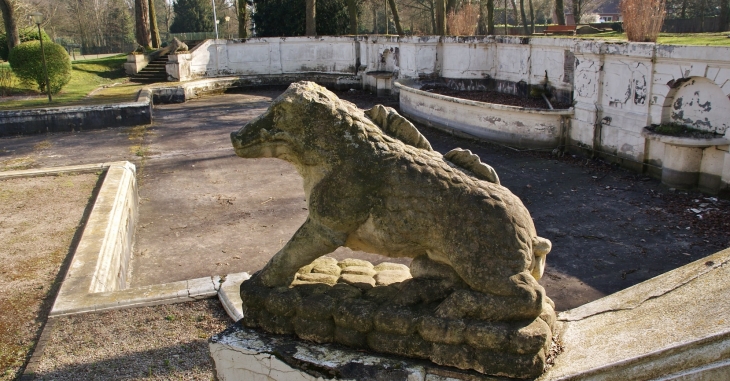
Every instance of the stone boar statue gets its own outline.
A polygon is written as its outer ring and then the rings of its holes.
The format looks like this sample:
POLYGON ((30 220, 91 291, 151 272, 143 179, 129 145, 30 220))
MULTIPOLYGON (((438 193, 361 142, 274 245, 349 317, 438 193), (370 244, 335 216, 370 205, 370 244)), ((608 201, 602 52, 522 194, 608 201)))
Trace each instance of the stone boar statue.
POLYGON ((468 316, 497 321, 511 321, 535 318, 541 314, 545 300, 544 290, 536 281, 542 274, 545 256, 551 249, 550 241, 537 236, 530 214, 518 197, 501 185, 495 172, 468 151, 456 149, 443 156, 434 150, 413 125, 390 108, 379 106, 365 112, 313 82, 293 83, 264 113, 230 135, 236 154, 245 158, 279 158, 292 163, 304 179, 304 189, 309 208, 308 218, 288 242, 252 280, 269 287, 288 286, 300 268, 342 246, 391 257, 414 257, 411 269, 414 278, 421 276, 455 276, 468 286, 469 292, 454 292, 438 306, 439 316, 457 318, 468 316))

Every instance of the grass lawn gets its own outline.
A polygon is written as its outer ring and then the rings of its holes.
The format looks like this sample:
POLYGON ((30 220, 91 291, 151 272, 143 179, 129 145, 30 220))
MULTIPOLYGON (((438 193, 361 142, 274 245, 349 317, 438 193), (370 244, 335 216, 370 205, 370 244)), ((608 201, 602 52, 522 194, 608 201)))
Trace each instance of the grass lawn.
MULTIPOLYGON (((673 33, 660 33, 657 43, 667 45, 680 45, 703 46, 730 46, 730 38, 727 37, 730 33, 725 32, 723 33, 689 33, 685 34, 673 33)), ((613 32, 603 32, 605 33, 588 34, 572 36, 556 35, 552 35, 548 37, 582 38, 611 41, 621 41, 626 42, 627 38, 625 33, 613 32)))
MULTIPOLYGON (((15 77, 8 89, 0 89, 0 91, 12 97, 7 100, 0 96, 0 109, 42 108, 50 106, 55 106, 81 104, 104 104, 124 102, 135 100, 137 91, 142 88, 142 84, 129 83, 122 67, 127 55, 122 54, 114 56, 97 59, 72 62, 72 75, 70 81, 59 94, 53 95, 53 102, 49 103, 47 97, 40 93, 34 85, 22 83, 15 77), (111 86, 105 88, 101 86, 111 86)), ((0 69, 9 68, 9 63, 0 63, 0 69)))

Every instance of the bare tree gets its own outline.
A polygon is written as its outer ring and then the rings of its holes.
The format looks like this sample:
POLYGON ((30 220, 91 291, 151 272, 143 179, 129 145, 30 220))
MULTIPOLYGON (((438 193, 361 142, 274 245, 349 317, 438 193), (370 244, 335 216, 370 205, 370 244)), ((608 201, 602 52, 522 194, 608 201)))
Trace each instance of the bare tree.
POLYGON ((154 0, 149 0, 149 13, 150 25, 151 43, 153 48, 159 49, 161 45, 160 36, 158 27, 154 0))
POLYGON ((557 20, 556 20, 559 25, 566 25, 565 16, 564 5, 564 1, 562 0, 555 0, 555 13, 557 20))
POLYGON ((349 32, 352 36, 358 34, 358 17, 357 0, 347 0, 348 13, 349 17, 349 32))
POLYGON ((520 9, 521 17, 525 35, 529 35, 529 29, 526 17, 524 4, 524 0, 520 0, 520 9))
POLYGON ((316 36, 316 0, 306 0, 306 20, 305 35, 310 36, 316 36))
POLYGON ((404 35, 404 33, 400 22, 400 18, 397 6, 396 5, 395 0, 388 0, 393 17, 394 24, 395 24, 398 35, 404 35))
POLYGON ((236 12, 238 23, 238 37, 244 39, 248 38, 248 28, 249 16, 247 0, 236 0, 236 12))
POLYGON ((11 50, 16 46, 20 44, 20 40, 15 15, 15 5, 13 1, 9 0, 0 0, 0 11, 2 12, 3 20, 4 25, 7 38, 7 42, 9 50, 11 50))
POLYGON ((148 0, 135 0, 135 32, 136 42, 143 47, 150 48, 152 44, 149 19, 148 0))
POLYGON ((442 36, 446 35, 446 4, 445 0, 435 0, 435 8, 436 24, 435 22, 436 30, 436 34, 442 36))

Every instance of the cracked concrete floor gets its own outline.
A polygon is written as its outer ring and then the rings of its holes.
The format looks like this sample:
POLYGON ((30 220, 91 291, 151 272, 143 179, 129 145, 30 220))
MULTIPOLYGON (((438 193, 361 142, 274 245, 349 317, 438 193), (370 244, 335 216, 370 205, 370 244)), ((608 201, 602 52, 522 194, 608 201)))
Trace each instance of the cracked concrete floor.
MULTIPOLYGON (((273 159, 243 159, 236 157, 230 147, 229 134, 263 111, 280 91, 263 90, 207 97, 182 104, 154 106, 154 124, 141 130, 117 129, 0 139, 0 161, 26 158, 34 167, 90 163, 114 160, 129 160, 137 163, 140 195, 140 216, 131 277, 133 287, 246 271, 255 273, 285 243, 307 216, 300 177, 288 163, 273 159)), ((532 214, 539 234, 553 241, 553 250, 547 257, 547 272, 541 282, 560 310, 568 309, 625 288, 729 246, 730 223, 720 220, 719 231, 688 223, 682 205, 708 197, 700 194, 671 192, 652 179, 596 161, 569 155, 557 157, 541 152, 520 152, 500 146, 454 137, 435 130, 418 126, 435 148, 442 152, 458 147, 470 149, 496 169, 502 182, 523 200, 532 214)), ((339 94, 364 108, 386 101, 395 106, 389 98, 377 98, 358 91, 339 94)), ((336 253, 339 258, 355 256, 377 262, 386 258, 341 249, 336 253)), ((710 201, 717 210, 728 212, 730 205, 720 200, 710 201)))

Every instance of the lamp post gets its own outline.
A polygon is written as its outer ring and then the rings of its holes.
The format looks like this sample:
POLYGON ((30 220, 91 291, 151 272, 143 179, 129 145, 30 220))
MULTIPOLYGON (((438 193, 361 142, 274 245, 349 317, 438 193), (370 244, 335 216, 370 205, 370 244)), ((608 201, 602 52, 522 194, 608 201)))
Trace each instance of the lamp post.
POLYGON ((213 16, 215 21, 214 25, 215 29, 215 36, 217 40, 218 38, 218 25, 219 21, 217 18, 216 11, 215 0, 211 0, 213 9, 213 16))
POLYGON ((229 25, 230 20, 230 16, 226 15, 224 19, 226 23, 226 28, 227 38, 230 39, 230 23, 229 25))
POLYGON ((33 22, 37 24, 38 29, 38 33, 42 54, 42 58, 45 77, 46 83, 46 88, 48 96, 49 102, 52 102, 52 98, 49 79, 45 57, 43 42, 40 25, 43 21, 43 14, 39 12, 35 12, 31 14, 33 22))

